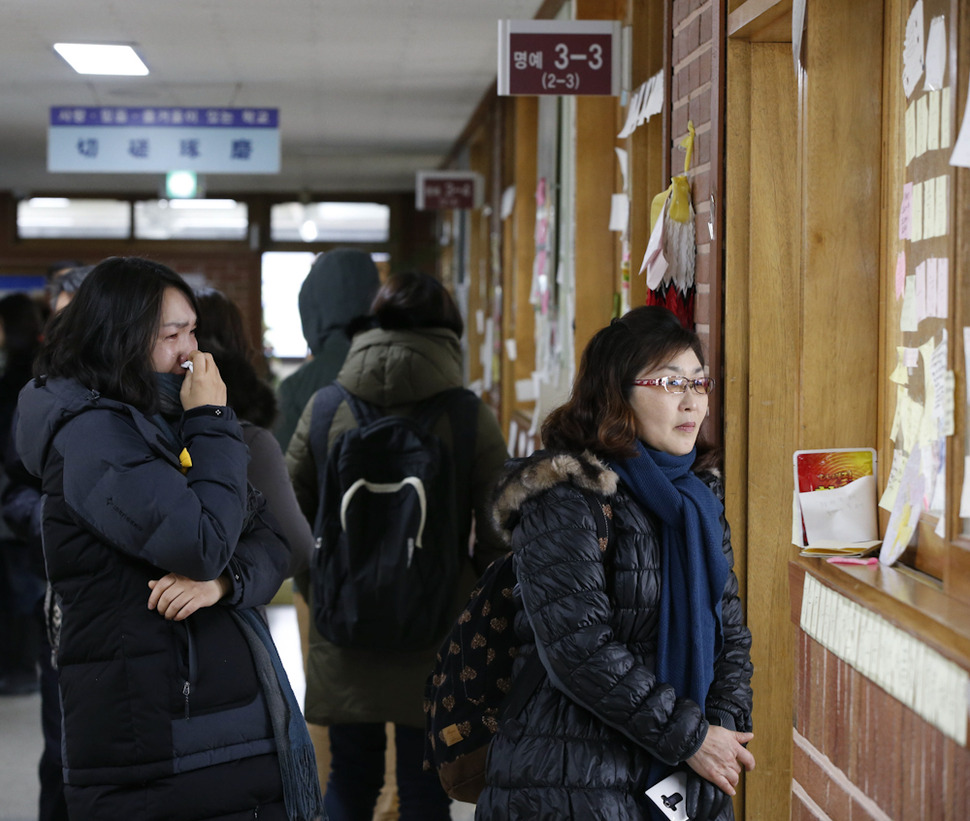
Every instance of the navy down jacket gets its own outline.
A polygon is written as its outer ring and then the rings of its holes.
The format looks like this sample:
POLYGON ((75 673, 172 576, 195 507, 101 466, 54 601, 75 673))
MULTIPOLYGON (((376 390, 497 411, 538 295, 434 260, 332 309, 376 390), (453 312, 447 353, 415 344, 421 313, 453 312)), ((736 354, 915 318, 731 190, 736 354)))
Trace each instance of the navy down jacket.
POLYGON ((72 380, 34 380, 21 391, 17 447, 27 469, 43 479, 43 537, 48 574, 63 613, 57 658, 63 713, 65 783, 74 786, 139 783, 275 752, 275 740, 249 648, 229 609, 268 603, 280 586, 289 561, 289 550, 260 512, 261 499, 250 495, 246 479, 247 451, 239 424, 230 408, 205 406, 184 413, 177 446, 163 427, 130 406, 103 398, 72 380), (169 621, 147 606, 150 581, 171 571, 198 580, 211 580, 225 572, 234 589, 218 605, 201 609, 184 621, 169 621))

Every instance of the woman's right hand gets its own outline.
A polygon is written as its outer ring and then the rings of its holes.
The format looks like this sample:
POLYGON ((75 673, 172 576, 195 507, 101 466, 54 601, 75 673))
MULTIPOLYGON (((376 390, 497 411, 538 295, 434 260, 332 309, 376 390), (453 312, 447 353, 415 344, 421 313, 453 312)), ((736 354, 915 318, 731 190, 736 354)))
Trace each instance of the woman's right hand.
POLYGON ((737 732, 715 725, 710 725, 707 735, 700 749, 686 762, 694 771, 726 793, 731 796, 735 795, 735 788, 739 781, 742 768, 751 771, 755 765, 755 758, 743 745, 748 743, 754 738, 751 732, 737 732))
POLYGON ((184 411, 206 405, 223 406, 227 404, 227 390, 211 354, 198 351, 193 351, 187 359, 192 362, 192 370, 187 369, 180 392, 180 397, 184 411))

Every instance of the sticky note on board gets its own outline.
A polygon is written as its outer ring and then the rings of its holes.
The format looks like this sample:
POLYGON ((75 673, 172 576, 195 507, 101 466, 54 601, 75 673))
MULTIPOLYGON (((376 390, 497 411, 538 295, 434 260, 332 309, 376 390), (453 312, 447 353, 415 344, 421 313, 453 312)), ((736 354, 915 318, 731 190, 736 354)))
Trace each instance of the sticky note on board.
POLYGON ((928 137, 928 104, 927 97, 925 94, 916 99, 916 156, 921 156, 927 151, 928 137))
POLYGON ((938 317, 943 318, 948 318, 949 291, 949 276, 948 257, 937 258, 937 286, 938 290, 937 299, 938 317))
POLYGON ((948 196, 949 182, 948 177, 942 175, 936 178, 935 191, 936 201, 934 212, 936 227, 935 225, 935 236, 946 236, 948 233, 948 226, 949 222, 948 218, 949 202, 948 196))
POLYGON ((897 346, 897 363, 895 368, 888 378, 893 382, 902 385, 908 384, 909 376, 908 370, 905 365, 903 359, 904 346, 897 346))
POLYGON ((916 107, 914 102, 907 105, 905 113, 905 158, 907 167, 916 156, 916 107))
POLYGON ((911 239, 912 227, 913 189, 915 185, 911 182, 906 182, 903 187, 902 199, 900 204, 899 223, 899 237, 902 241, 911 239))
POLYGON ((924 89, 942 89, 945 78, 946 57, 947 53, 945 20, 944 15, 934 17, 931 21, 926 41, 924 89))
POLYGON ((924 48, 924 16, 922 0, 917 0, 908 18, 905 32, 903 58, 903 71, 902 76, 903 88, 907 98, 911 96, 923 74, 925 57, 924 48))
POLYGON ((935 211, 936 205, 936 182, 935 178, 931 178, 922 182, 923 218, 923 238, 928 239, 937 236, 937 223, 935 211))
POLYGON ((912 206, 912 225, 910 238, 913 242, 923 240, 923 182, 918 182, 913 185, 912 206))
POLYGON ((944 87, 941 92, 940 113, 940 149, 948 149, 952 143, 951 127, 950 102, 951 91, 949 87, 944 87))
POLYGON ((918 330, 918 323, 916 303, 916 279, 915 275, 910 275, 906 277, 903 301, 900 318, 900 330, 904 332, 914 332, 918 330))
POLYGON ((904 293, 906 270, 906 258, 904 250, 898 253, 895 275, 895 291, 897 300, 901 299, 904 293))
POLYGON ((940 146, 940 91, 932 91, 927 95, 928 101, 927 144, 927 150, 930 151, 938 150, 940 146))

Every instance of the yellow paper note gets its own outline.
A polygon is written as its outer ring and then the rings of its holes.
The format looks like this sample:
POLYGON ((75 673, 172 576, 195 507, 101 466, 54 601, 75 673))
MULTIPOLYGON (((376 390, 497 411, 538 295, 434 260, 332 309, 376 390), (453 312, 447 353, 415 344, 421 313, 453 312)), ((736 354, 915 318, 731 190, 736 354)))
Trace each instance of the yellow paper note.
POLYGON ((940 91, 931 91, 926 95, 928 99, 928 115, 927 150, 932 151, 939 149, 940 145, 940 91))
POLYGON ((915 242, 923 239, 923 183, 919 182, 914 185, 913 189, 912 212, 912 219, 911 240, 915 242))
POLYGON ((894 370, 889 377, 890 380, 900 385, 907 385, 909 378, 909 374, 903 360, 905 348, 904 346, 897 346, 897 364, 894 370))

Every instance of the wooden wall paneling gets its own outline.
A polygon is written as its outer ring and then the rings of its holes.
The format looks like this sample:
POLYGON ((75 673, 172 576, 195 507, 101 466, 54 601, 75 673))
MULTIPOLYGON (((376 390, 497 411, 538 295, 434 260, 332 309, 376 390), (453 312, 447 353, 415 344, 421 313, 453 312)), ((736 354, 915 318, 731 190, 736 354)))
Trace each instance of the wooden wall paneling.
MULTIPOLYGON (((733 340, 739 333, 747 336, 750 374, 747 405, 747 582, 748 620, 754 639, 755 740, 751 745, 759 766, 746 776, 746 818, 773 821, 788 816, 790 801, 793 637, 787 625, 789 606, 787 574, 791 532, 791 454, 797 448, 798 366, 798 349, 792 342, 801 336, 799 231, 800 227, 797 140, 797 99, 790 44, 764 44, 750 47, 749 173, 750 177, 747 269, 736 272, 748 281, 746 306, 738 306, 738 295, 728 296, 729 304, 740 309, 739 314, 725 317, 726 347, 733 352, 738 346, 733 340)), ((726 294, 732 294, 734 267, 726 270, 726 294)))
MULTIPOLYGON (((487 321, 491 314, 488 296, 490 246, 489 237, 489 217, 481 207, 467 211, 467 271, 468 317, 466 327, 466 334, 470 382, 483 379, 486 366, 482 363, 483 351, 489 367, 491 363, 491 351, 484 352, 483 347, 485 343, 484 322, 482 333, 478 328, 477 317, 480 311, 487 321)), ((468 146, 468 168, 480 174, 485 181, 490 180, 490 141, 491 133, 488 124, 491 117, 487 116, 473 135, 468 146)))
MULTIPOLYGON (((516 332, 514 309, 515 303, 515 246, 514 225, 515 213, 514 208, 504 220, 499 211, 501 238, 502 331, 501 336, 503 347, 506 339, 514 339, 516 332)), ((498 208, 507 189, 515 185, 516 133, 516 113, 515 98, 505 98, 499 102, 503 107, 502 127, 501 180, 498 208)), ((499 409, 499 422, 504 434, 508 436, 509 423, 514 409, 514 361, 504 354, 500 361, 500 373, 501 393, 499 409)))
POLYGON ((575 300, 577 308, 575 316, 575 355, 577 363, 591 336, 610 321, 613 304, 613 295, 619 288, 619 263, 615 236, 607 229, 612 195, 616 190, 617 163, 614 148, 617 130, 617 99, 610 97, 579 97, 576 102, 576 164, 575 175, 577 195, 575 205, 575 300))
MULTIPOLYGON (((515 97, 515 153, 514 172, 516 193, 511 225, 514 249, 512 267, 511 297, 513 302, 509 315, 513 324, 517 355, 512 367, 512 383, 509 387, 511 396, 515 398, 515 382, 530 378, 535 366, 535 309, 530 300, 535 252, 538 121, 538 99, 534 97, 515 97)), ((524 403, 514 402, 514 406, 531 416, 532 402, 524 403)), ((504 422, 507 426, 511 416, 504 422)))
MULTIPOLYGON (((609 230, 609 217, 612 195, 620 190, 620 174, 614 149, 618 143, 616 136, 621 127, 619 97, 576 97, 575 172, 575 189, 577 193, 575 205, 575 303, 583 309, 575 311, 574 350, 577 363, 587 343, 594 333, 610 321, 614 294, 620 290, 619 237, 609 230)), ((626 18, 626 0, 575 0, 575 19, 622 20, 626 18)), ((564 213, 559 218, 569 218, 564 213)))
POLYGON ((880 277, 880 203, 882 103, 881 84, 872 80, 882 76, 882 0, 814 0, 803 46, 808 77, 801 87, 802 194, 803 249, 802 254, 803 318, 799 419, 801 448, 876 446, 880 277))
POLYGON ((748 331, 750 247, 750 205, 751 119, 750 104, 751 46, 742 42, 729 42, 727 49, 727 71, 733 82, 728 85, 725 124, 726 175, 724 256, 725 260, 724 304, 725 324, 724 368, 719 386, 725 411, 723 416, 726 517, 731 525, 735 564, 742 600, 747 610, 747 519, 749 359, 750 351, 748 331))
MULTIPOLYGON (((955 436, 951 440, 947 455, 950 490, 948 501, 950 533, 956 538, 947 551, 944 584, 946 593, 970 604, 970 540, 959 517, 959 490, 970 478, 964 474, 964 457, 969 453, 970 423, 968 419, 968 404, 958 399, 956 403, 955 436)), ((954 256, 950 267, 953 286, 950 294, 949 307, 957 328, 970 327, 970 301, 966 297, 970 292, 970 209, 970 169, 954 168, 953 180, 955 189, 951 198, 954 236, 954 256)), ((951 121, 957 129, 965 116, 965 108, 970 90, 964 65, 957 59, 951 59, 951 65, 958 65, 956 77, 951 79, 951 121)), ((956 377, 956 397, 965 397, 970 373, 960 364, 967 362, 962 333, 953 333, 951 361, 956 377)), ((970 3, 960 0, 958 14, 960 18, 954 45, 958 55, 970 55, 970 3)))
MULTIPOLYGON (((629 299, 631 307, 643 305, 646 297, 646 275, 638 273, 650 234, 650 210, 653 198, 669 185, 665 131, 665 123, 669 116, 669 106, 665 104, 663 111, 635 130, 627 142, 629 157, 629 192, 631 201, 629 235, 631 253, 630 266, 630 290, 629 299)), ((636 89, 665 66, 669 40, 669 29, 666 18, 667 0, 647 0, 632 3, 633 46, 631 91, 636 89)))

